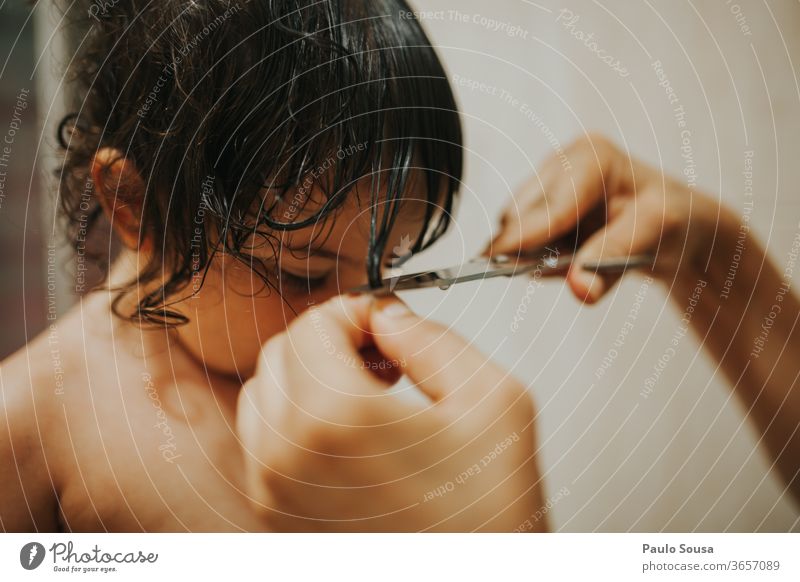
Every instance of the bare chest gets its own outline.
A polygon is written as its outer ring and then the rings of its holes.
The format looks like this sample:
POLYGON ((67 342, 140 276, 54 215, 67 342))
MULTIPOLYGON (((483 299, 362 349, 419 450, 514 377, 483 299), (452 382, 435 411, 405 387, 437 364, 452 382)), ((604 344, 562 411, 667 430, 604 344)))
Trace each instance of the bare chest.
POLYGON ((178 390, 171 386, 162 386, 147 374, 141 374, 134 383, 129 382, 121 390, 93 386, 84 397, 72 398, 64 408, 67 437, 61 448, 69 460, 64 466, 60 491, 61 521, 65 529, 75 531, 248 531, 264 529, 255 518, 242 487, 242 456, 235 430, 235 403, 200 390, 178 390))

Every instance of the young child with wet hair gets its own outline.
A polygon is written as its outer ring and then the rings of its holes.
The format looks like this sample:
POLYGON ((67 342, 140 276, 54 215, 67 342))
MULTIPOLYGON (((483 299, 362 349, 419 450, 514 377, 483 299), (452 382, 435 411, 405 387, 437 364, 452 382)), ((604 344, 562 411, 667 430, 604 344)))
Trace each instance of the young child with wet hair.
POLYGON ((2 364, 4 424, 0 437, 0 516, 3 530, 136 531, 257 530, 266 528, 246 485, 242 446, 236 425, 239 390, 255 371, 262 346, 308 308, 359 284, 378 284, 394 247, 406 236, 410 253, 424 250, 446 231, 462 170, 461 127, 454 98, 436 53, 404 0, 165 0, 160 2, 126 1, 70 7, 65 17, 80 38, 69 72, 75 91, 74 110, 62 123, 58 134, 64 154, 58 196, 68 236, 81 259, 109 265, 106 280, 44 334, 2 364), (63 383, 56 392, 50 364, 56 349, 63 383), (92 241, 111 239, 118 245, 99 248, 92 241))

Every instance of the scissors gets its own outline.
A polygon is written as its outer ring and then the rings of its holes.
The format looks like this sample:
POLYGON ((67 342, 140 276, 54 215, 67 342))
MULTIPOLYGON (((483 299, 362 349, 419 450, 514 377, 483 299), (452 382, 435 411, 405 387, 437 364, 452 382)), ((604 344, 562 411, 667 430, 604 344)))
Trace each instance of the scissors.
MULTIPOLYGON (((406 274, 402 274, 383 279, 379 288, 366 285, 350 289, 350 293, 361 294, 386 295, 399 291, 437 287, 445 291, 455 284, 499 277, 507 277, 538 272, 542 275, 556 275, 566 273, 572 265, 574 256, 570 253, 562 253, 554 249, 547 248, 534 254, 517 255, 497 255, 490 257, 478 257, 456 266, 433 270, 406 274)), ((619 274, 629 269, 642 268, 652 268, 656 258, 648 253, 621 258, 614 258, 585 263, 581 266, 586 271, 604 274, 619 274)))

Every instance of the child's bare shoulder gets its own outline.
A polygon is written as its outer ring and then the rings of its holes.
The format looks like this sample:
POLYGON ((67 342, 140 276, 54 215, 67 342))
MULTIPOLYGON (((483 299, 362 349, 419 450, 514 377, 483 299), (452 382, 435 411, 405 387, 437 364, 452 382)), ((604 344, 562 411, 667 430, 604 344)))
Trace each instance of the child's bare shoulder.
POLYGON ((0 471, 9 478, 0 479, 0 522, 4 531, 52 530, 57 527, 56 499, 58 454, 50 447, 59 437, 58 390, 63 390, 63 366, 49 349, 46 336, 40 336, 0 364, 0 471))
POLYGON ((1 365, 0 380, 5 414, 0 413, 0 474, 12 477, 0 480, 0 529, 19 531, 48 530, 60 527, 75 531, 185 531, 254 530, 263 528, 250 509, 249 500, 239 493, 240 467, 236 454, 238 443, 231 431, 235 413, 235 394, 224 389, 216 392, 209 386, 205 371, 180 353, 160 344, 163 334, 147 334, 113 318, 98 299, 90 297, 76 310, 60 319, 56 332, 47 331, 1 365), (214 498, 213 508, 206 500, 214 498))
POLYGON ((32 438, 39 444, 45 444, 44 435, 55 434, 59 440, 58 428, 63 424, 64 408, 68 405, 69 395, 74 393, 74 387, 83 384, 87 375, 86 368, 86 355, 87 338, 91 346, 91 339, 81 335, 80 327, 73 314, 69 314, 61 324, 48 327, 34 339, 0 364, 0 385, 3 395, 3 405, 13 423, 20 433, 32 433, 32 438))
POLYGON ((58 528, 58 501, 74 456, 72 449, 79 436, 79 424, 68 422, 80 411, 84 415, 92 395, 88 391, 93 370, 105 368, 114 349, 98 330, 102 327, 97 306, 89 305, 87 310, 75 309, 48 327, 34 339, 0 364, 0 472, 11 477, 0 481, 0 524, 4 530, 49 530, 58 528))

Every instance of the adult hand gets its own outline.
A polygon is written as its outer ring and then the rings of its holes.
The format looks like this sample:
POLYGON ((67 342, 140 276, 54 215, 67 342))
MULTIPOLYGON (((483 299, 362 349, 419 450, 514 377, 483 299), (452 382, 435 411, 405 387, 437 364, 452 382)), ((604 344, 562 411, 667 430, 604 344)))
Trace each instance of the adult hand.
POLYGON ((534 434, 534 408, 525 387, 470 346, 468 342, 438 324, 418 317, 397 299, 372 300, 368 297, 339 297, 309 310, 264 346, 256 375, 245 384, 239 400, 237 423, 245 454, 247 492, 271 529, 286 531, 450 531, 544 529, 544 521, 530 520, 542 507, 534 434), (386 389, 403 373, 428 400, 419 404, 386 389))
POLYGON ((738 226, 736 219, 708 196, 693 192, 685 185, 655 169, 634 159, 603 137, 591 135, 568 146, 564 157, 552 157, 543 164, 541 172, 522 187, 502 216, 501 230, 486 252, 493 254, 508 254, 535 250, 566 237, 576 254, 567 278, 575 296, 589 303, 597 302, 613 285, 620 275, 599 275, 583 269, 582 265, 599 260, 653 253, 656 258, 652 274, 666 280, 693 271, 708 258, 713 246, 713 235, 721 228, 728 229, 728 239, 738 226), (570 167, 566 169, 562 162, 568 159, 570 167))

